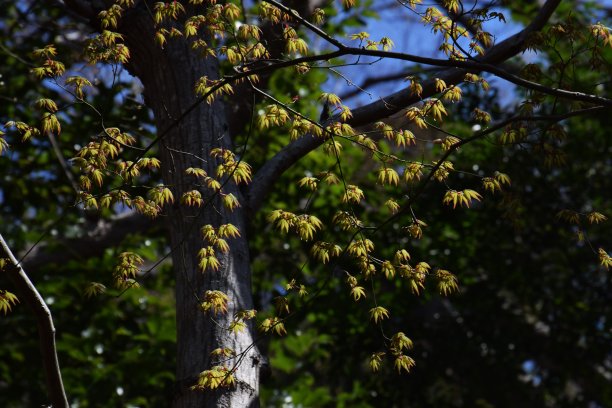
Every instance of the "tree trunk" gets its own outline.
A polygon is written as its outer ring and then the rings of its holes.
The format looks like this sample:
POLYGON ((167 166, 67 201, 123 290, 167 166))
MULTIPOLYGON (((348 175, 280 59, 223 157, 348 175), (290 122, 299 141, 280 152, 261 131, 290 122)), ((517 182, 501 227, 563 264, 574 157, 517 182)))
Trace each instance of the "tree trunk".
MULTIPOLYGON (((176 277, 177 361, 177 386, 173 406, 178 408, 207 407, 258 407, 260 353, 254 343, 252 323, 244 332, 235 335, 227 330, 235 312, 253 308, 248 247, 243 209, 238 207, 232 213, 223 207, 220 197, 209 190, 200 190, 205 203, 214 197, 207 206, 200 208, 187 208, 178 203, 183 192, 191 190, 193 177, 185 174, 185 169, 198 166, 214 177, 217 163, 208 155, 211 149, 217 147, 232 148, 223 103, 218 101, 210 105, 202 102, 159 142, 164 184, 170 186, 176 201, 165 213, 170 233, 174 273, 176 277), (220 388, 214 391, 193 391, 188 388, 196 382, 198 374, 218 364, 210 356, 211 351, 220 347, 232 348, 237 354, 246 353, 235 371, 236 386, 229 388, 220 388), (209 223, 215 228, 228 222, 240 229, 241 237, 228 240, 231 249, 228 254, 218 255, 221 265, 218 271, 199 271, 197 252, 207 245, 203 240, 199 229, 209 223), (220 290, 229 296, 228 313, 208 316, 199 305, 206 290, 220 290)), ((218 62, 213 58, 203 59, 190 49, 189 43, 183 39, 169 39, 163 50, 153 42, 154 34, 151 16, 142 8, 129 13, 121 28, 131 53, 129 68, 144 84, 145 101, 154 113, 158 132, 166 129, 196 101, 194 86, 199 77, 218 78, 218 62)), ((242 203, 240 192, 232 181, 223 186, 223 193, 234 193, 242 203)), ((236 358, 222 364, 230 368, 237 362, 236 358)))

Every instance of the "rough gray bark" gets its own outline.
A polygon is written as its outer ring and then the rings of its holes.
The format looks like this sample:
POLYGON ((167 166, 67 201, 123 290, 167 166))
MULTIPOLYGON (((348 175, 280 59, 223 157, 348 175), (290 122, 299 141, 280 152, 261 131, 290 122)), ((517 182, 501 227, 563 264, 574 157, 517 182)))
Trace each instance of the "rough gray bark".
MULTIPOLYGON (((173 406, 178 408, 209 407, 258 407, 259 369, 261 357, 256 347, 250 348, 254 341, 252 327, 239 334, 233 334, 226 330, 236 311, 253 308, 249 256, 243 212, 240 207, 231 212, 224 209, 219 196, 208 190, 202 190, 203 197, 208 204, 201 209, 188 209, 176 203, 168 210, 166 216, 170 234, 176 283, 177 349, 177 388, 173 406), (236 387, 204 392, 191 391, 189 387, 194 384, 199 373, 217 364, 210 357, 211 351, 220 347, 227 347, 247 354, 235 370, 236 387), (205 244, 201 237, 200 228, 208 223, 216 227, 227 223, 235 225, 241 231, 241 237, 230 240, 230 252, 222 257, 220 270, 201 272, 198 266, 198 252, 205 244), (227 315, 207 316, 199 306, 205 290, 219 290, 231 297, 227 315)), ((195 102, 194 85, 201 76, 218 77, 218 66, 216 60, 199 58, 183 39, 170 40, 163 50, 154 43, 152 19, 141 7, 131 13, 123 23, 121 28, 131 52, 130 71, 141 79, 145 88, 145 100, 154 113, 158 129, 167 129, 184 112, 195 102)), ((159 145, 164 184, 170 185, 177 202, 184 191, 192 190, 184 170, 190 167, 199 167, 214 175, 217 163, 209 157, 210 150, 215 147, 232 148, 223 103, 217 102, 210 106, 205 103, 200 104, 164 137, 159 145)), ((231 182, 222 189, 226 193, 232 193, 240 198, 240 192, 231 182)), ((223 364, 230 367, 235 361, 223 364)))

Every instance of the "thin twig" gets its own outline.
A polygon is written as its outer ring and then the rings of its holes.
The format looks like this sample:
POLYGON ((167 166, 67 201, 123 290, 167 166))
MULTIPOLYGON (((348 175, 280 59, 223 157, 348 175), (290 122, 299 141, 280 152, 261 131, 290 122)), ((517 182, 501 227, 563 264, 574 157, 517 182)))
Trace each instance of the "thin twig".
POLYGON ((48 136, 57 159, 64 173, 74 190, 77 196, 80 190, 79 186, 74 177, 74 176, 70 170, 70 168, 65 159, 62 153, 61 149, 57 140, 53 133, 49 132, 48 136))

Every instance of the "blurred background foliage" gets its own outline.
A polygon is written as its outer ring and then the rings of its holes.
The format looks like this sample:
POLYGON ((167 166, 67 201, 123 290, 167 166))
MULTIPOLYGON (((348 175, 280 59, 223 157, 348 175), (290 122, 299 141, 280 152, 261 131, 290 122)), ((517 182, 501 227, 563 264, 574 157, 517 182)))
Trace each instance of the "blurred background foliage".
MULTIPOLYGON (((286 324, 287 337, 262 337, 262 346, 269 358, 269 368, 263 376, 262 407, 543 407, 612 407, 611 275, 597 267, 597 259, 590 247, 612 247, 611 231, 606 223, 580 230, 555 216, 561 209, 612 214, 611 115, 604 113, 563 121, 566 140, 555 144, 569 157, 565 166, 547 167, 537 148, 547 140, 547 134, 536 127, 527 142, 503 149, 493 137, 463 147, 454 161, 463 173, 453 174, 453 182, 472 189, 476 182, 468 173, 491 175, 496 169, 510 175, 513 184, 507 193, 490 196, 474 209, 453 211, 441 205, 444 186, 430 185, 414 206, 417 216, 428 221, 423 240, 414 242, 401 227, 412 221, 400 218, 371 237, 380 253, 404 243, 414 260, 423 260, 457 273, 461 292, 444 299, 430 286, 418 298, 404 285, 381 281, 376 288, 379 303, 394 306, 387 332, 404 331, 415 343, 413 354, 417 364, 409 375, 397 375, 389 361, 376 376, 367 367, 367 356, 383 348, 380 330, 367 322, 370 300, 354 303, 348 294, 344 272, 355 266, 341 263, 338 269, 321 267, 307 258, 309 247, 295 237, 282 236, 271 228, 265 216, 273 209, 316 208, 318 216, 328 224, 340 204, 341 190, 332 186, 312 196, 296 184, 301 177, 333 167, 335 160, 315 151, 284 174, 276 190, 248 228, 257 307, 264 315, 274 309, 273 298, 285 294, 285 286, 292 278, 305 285, 315 300, 306 302, 289 294, 293 314, 286 324), (587 234, 581 241, 576 235, 581 231, 587 234)), ((157 223, 144 233, 135 233, 97 258, 41 266, 29 274, 51 307, 57 330, 59 357, 69 398, 76 407, 167 406, 172 396, 175 342, 173 281, 167 261, 142 279, 140 288, 87 298, 83 290, 91 280, 109 284, 116 254, 127 249, 137 252, 151 265, 166 252, 163 227, 157 223)), ((41 95, 62 102, 63 92, 52 84, 36 81, 30 72, 33 49, 54 41, 62 58, 72 70, 96 79, 96 91, 88 101, 104 114, 104 122, 132 133, 142 144, 152 139, 153 126, 134 81, 125 73, 80 64, 77 44, 87 32, 82 24, 47 2, 0 2, 6 16, 1 19, 0 124, 13 119, 35 124, 40 116, 31 103, 41 95)), ((0 229, 21 256, 41 238, 54 251, 70 251, 57 239, 78 236, 109 214, 83 213, 73 207, 75 194, 47 138, 22 143, 6 136, 13 148, 0 159, 0 229)), ((22 304, 6 317, 0 317, 0 407, 40 406, 46 402, 35 321, 22 304)), ((486 96, 469 86, 444 126, 463 136, 472 132, 472 108, 483 107, 500 119, 515 112, 524 95, 507 85, 486 96)), ((290 71, 278 71, 266 80, 268 91, 287 103, 296 94, 295 109, 316 118, 321 108, 315 98, 333 84, 324 70, 315 70, 298 78, 290 71)), ((366 154, 347 144, 342 163, 345 172, 365 190, 370 207, 361 208, 360 218, 373 226, 388 215, 366 154)), ((62 111, 61 151, 68 160, 99 126, 100 117, 81 106, 66 106, 62 111)), ((256 168, 289 140, 288 134, 276 129, 252 133, 244 158, 256 168)), ((337 35, 375 25, 376 4, 364 1, 359 8, 333 17, 325 29, 337 35)), ((522 1, 499 4, 512 24, 524 24, 537 10, 536 2, 522 1)), ((611 67, 602 67, 598 76, 585 64, 576 65, 572 78, 580 89, 594 87, 611 67)), ((599 11, 593 3, 570 1, 562 6, 577 11, 577 19, 599 11)), ((560 54, 539 53, 537 62, 545 67, 569 51, 559 48, 560 54)), ((440 149, 425 141, 416 154, 436 158, 440 149)), ((346 233, 326 228, 326 241, 347 241, 346 233)), ((235 137, 238 146, 246 142, 246 130, 235 137)), ((0 276, 0 287, 12 290, 8 281, 0 276)), ((357 105, 363 102, 363 95, 348 100, 357 105)), ((265 104, 256 100, 255 111, 265 104)))

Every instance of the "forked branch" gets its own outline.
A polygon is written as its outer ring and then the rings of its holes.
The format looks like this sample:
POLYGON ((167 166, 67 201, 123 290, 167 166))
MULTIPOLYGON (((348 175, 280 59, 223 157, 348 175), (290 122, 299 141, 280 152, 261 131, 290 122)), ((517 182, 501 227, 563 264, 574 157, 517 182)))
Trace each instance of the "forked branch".
MULTIPOLYGON (((560 3, 560 0, 548 0, 534 19, 526 28, 489 49, 482 57, 467 61, 435 60, 422 62, 429 65, 445 66, 456 66, 442 71, 435 76, 449 85, 455 85, 464 80, 466 74, 484 71, 489 72, 527 88, 553 95, 586 101, 605 106, 612 106, 612 101, 592 95, 582 94, 550 88, 515 76, 499 68, 499 64, 521 52, 530 36, 543 28, 560 3)), ((248 191, 248 207, 251 212, 257 211, 279 176, 300 159, 324 142, 324 138, 316 138, 310 135, 306 135, 282 149, 262 167, 255 175, 248 191)), ((434 78, 422 83, 422 95, 415 95, 406 88, 352 111, 353 117, 347 121, 353 127, 366 125, 385 118, 437 93, 434 78)), ((378 56, 414 61, 414 57, 398 53, 343 47, 337 53, 378 56)))

